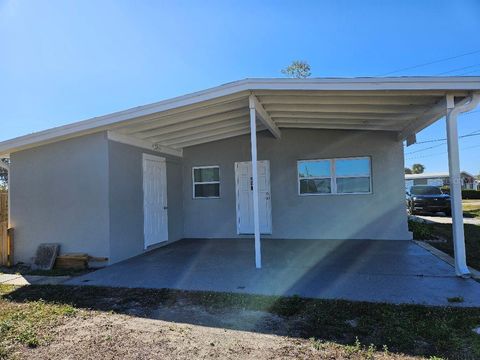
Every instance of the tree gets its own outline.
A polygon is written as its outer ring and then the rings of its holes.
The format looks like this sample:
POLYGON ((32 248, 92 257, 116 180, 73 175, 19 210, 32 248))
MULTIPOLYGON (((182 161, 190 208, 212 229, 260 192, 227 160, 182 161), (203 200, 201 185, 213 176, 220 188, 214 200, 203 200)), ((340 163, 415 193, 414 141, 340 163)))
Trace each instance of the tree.
POLYGON ((405 174, 412 174, 412 170, 410 168, 406 167, 405 166, 404 172, 405 170, 405 174))
POLYGON ((282 73, 290 77, 295 78, 301 78, 303 79, 308 77, 311 76, 311 70, 310 66, 307 62, 303 61, 295 60, 287 67, 281 70, 282 73))
POLYGON ((412 170, 413 174, 422 174, 424 172, 425 168, 425 166, 421 164, 413 164, 412 166, 412 170))
MULTIPOLYGON (((3 190, 7 188, 8 180, 8 173, 6 169, 2 167, 0 167, 0 190, 3 190)), ((6 164, 9 164, 9 159, 4 158, 0 158, 0 162, 2 162, 6 164)))

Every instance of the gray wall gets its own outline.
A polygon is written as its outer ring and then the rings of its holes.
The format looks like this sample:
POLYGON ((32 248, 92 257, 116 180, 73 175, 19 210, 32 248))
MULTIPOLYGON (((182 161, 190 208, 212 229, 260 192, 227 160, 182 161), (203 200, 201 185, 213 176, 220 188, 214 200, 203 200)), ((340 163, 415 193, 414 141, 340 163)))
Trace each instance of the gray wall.
MULTIPOLYGON (((353 131, 282 129, 282 139, 276 140, 266 132, 258 133, 258 160, 270 160, 271 173, 272 223, 272 238, 357 239, 409 239, 405 207, 404 182, 403 149, 402 143, 396 140, 395 135, 385 132, 367 132, 353 131), (365 195, 342 195, 298 196, 297 184, 296 160, 308 159, 347 157, 354 156, 372 156, 372 174, 373 194, 365 195)), ((188 238, 228 238, 237 237, 235 201, 234 161, 250 161, 250 144, 248 135, 184 149, 184 236, 188 238), (219 165, 221 180, 219 199, 192 199, 191 167, 206 165, 219 165)))
MULTIPOLYGON (((392 134, 381 132, 283 129, 281 140, 274 140, 266 131, 258 134, 258 159, 270 160, 271 174, 272 218, 273 238, 358 239, 408 239, 404 200, 403 147, 392 134), (296 160, 303 159, 346 157, 352 156, 371 156, 373 173, 373 195, 345 195, 299 196, 297 192, 296 160)), ((15 228, 15 261, 30 262, 38 245, 45 242, 61 242, 61 252, 85 252, 95 256, 109 257, 112 263, 143 253, 143 221, 142 154, 150 151, 106 140, 106 133, 98 133, 42 146, 11 154, 11 207, 12 223, 15 228)), ((169 242, 183 238, 238 238, 236 231, 235 186, 234 162, 251 160, 249 136, 241 136, 222 141, 186 148, 182 159, 165 156, 167 160, 169 242), (192 199, 191 166, 220 165, 220 199, 192 199)))
POLYGON ((168 210, 169 242, 183 238, 182 199, 183 194, 182 187, 182 172, 180 159, 164 155, 121 143, 109 141, 109 191, 110 223, 110 246, 112 263, 140 254, 144 251, 143 218, 143 192, 142 153, 148 153, 158 156, 164 156, 167 160, 167 192, 168 210))
POLYGON ((17 152, 11 155, 11 219, 15 232, 15 261, 30 263, 39 243, 61 243, 61 252, 85 252, 95 256, 109 257, 108 237, 109 231, 108 200, 108 169, 107 142, 105 134, 100 133, 37 147, 33 149, 17 152))

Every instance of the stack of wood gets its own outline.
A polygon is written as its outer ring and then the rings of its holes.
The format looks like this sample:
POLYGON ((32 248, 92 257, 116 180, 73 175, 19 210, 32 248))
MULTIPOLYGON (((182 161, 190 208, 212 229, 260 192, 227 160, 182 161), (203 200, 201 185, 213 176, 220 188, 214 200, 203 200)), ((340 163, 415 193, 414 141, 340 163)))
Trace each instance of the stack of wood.
POLYGON ((102 257, 97 257, 91 256, 85 253, 70 253, 57 256, 55 264, 55 268, 60 269, 67 269, 80 270, 87 269, 89 262, 103 262, 108 261, 108 258, 102 257))

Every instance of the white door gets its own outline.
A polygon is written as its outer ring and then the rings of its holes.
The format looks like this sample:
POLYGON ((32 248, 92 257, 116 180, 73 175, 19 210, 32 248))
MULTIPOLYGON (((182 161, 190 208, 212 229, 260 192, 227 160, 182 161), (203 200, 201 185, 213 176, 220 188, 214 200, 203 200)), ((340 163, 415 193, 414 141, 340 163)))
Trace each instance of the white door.
MULTIPOLYGON (((253 193, 252 166, 251 162, 237 162, 235 165, 236 189, 237 211, 237 232, 240 234, 254 234, 253 206, 253 193)), ((257 161, 258 166, 259 208, 260 232, 264 234, 271 234, 272 230, 271 217, 270 171, 269 161, 257 161)))
POLYGON ((150 246, 168 240, 168 220, 167 197, 166 162, 164 158, 146 154, 143 154, 143 180, 144 212, 144 245, 145 249, 150 246))

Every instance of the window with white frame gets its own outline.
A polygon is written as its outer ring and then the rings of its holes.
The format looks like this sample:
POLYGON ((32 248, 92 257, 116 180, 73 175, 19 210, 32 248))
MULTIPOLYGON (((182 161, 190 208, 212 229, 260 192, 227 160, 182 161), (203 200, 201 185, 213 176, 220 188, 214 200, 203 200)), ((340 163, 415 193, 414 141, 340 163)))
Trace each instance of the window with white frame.
POLYGON ((220 185, 219 166, 203 166, 199 167, 192 167, 193 191, 193 198, 218 198, 220 195, 220 185))
POLYGON ((299 195, 341 194, 371 194, 371 164, 370 157, 359 157, 357 158, 341 158, 335 159, 303 160, 297 162, 298 180, 299 195))

